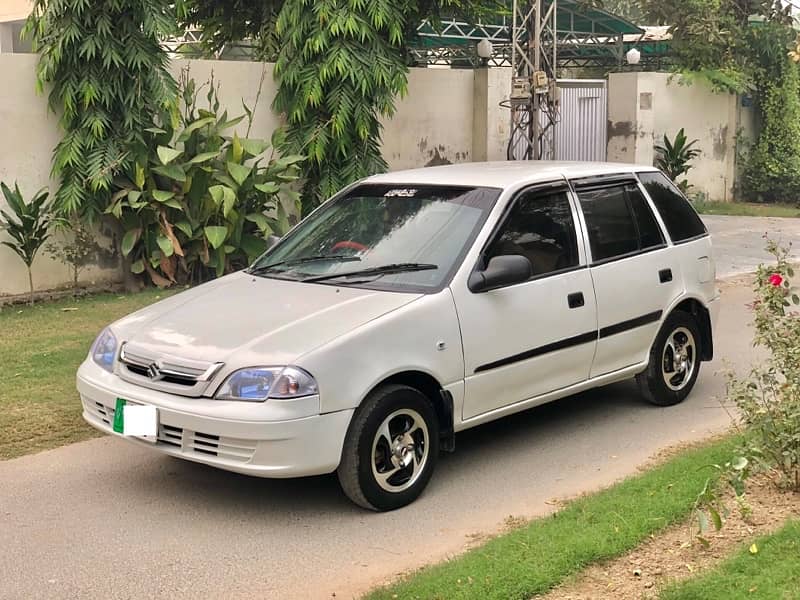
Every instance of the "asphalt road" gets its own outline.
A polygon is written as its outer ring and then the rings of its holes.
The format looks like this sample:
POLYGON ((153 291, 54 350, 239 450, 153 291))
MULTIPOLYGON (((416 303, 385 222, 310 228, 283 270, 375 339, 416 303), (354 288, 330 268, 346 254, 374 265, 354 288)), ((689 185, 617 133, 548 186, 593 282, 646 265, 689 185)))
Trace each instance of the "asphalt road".
POLYGON ((718 277, 725 278, 732 276, 755 271, 759 264, 769 262, 771 258, 765 251, 765 235, 785 246, 793 242, 790 255, 794 262, 800 262, 800 219, 789 218, 739 217, 704 215, 703 219, 712 235, 717 266, 718 277))
POLYGON ((659 409, 642 403, 631 383, 619 384, 569 398, 457 435, 457 453, 443 456, 434 478, 423 497, 405 509, 386 514, 367 513, 350 504, 340 492, 334 475, 300 480, 259 480, 165 457, 119 439, 104 438, 0 463, 0 598, 132 598, 160 596, 182 598, 348 598, 399 573, 458 552, 484 534, 499 531, 508 515, 531 517, 553 511, 552 500, 599 488, 633 472, 663 447, 701 438, 729 426, 729 417, 718 401, 724 390, 723 378, 714 374, 725 358, 743 369, 752 356, 745 304, 751 297, 748 285, 725 285, 717 335, 718 359, 704 366, 693 394, 680 406, 659 409))

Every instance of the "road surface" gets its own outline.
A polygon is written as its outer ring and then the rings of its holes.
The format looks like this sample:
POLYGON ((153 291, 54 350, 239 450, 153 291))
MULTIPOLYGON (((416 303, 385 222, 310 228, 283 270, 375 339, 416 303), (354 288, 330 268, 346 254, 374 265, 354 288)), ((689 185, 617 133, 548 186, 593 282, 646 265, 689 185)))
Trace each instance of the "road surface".
POLYGON ((427 492, 413 505, 388 514, 370 514, 350 504, 341 494, 334 476, 295 480, 260 480, 162 456, 116 438, 107 437, 0 463, 0 598, 133 598, 163 596, 173 598, 349 598, 404 571, 452 555, 485 534, 499 531, 508 516, 532 517, 552 511, 552 499, 568 497, 609 484, 633 472, 662 447, 702 438, 729 426, 729 418, 718 399, 724 392, 723 377, 713 375, 725 358, 743 369, 751 358, 748 310, 749 285, 725 285, 717 336, 718 359, 704 365, 694 392, 683 405, 662 409, 643 404, 632 384, 624 383, 585 393, 459 434, 454 455, 444 454, 427 492))

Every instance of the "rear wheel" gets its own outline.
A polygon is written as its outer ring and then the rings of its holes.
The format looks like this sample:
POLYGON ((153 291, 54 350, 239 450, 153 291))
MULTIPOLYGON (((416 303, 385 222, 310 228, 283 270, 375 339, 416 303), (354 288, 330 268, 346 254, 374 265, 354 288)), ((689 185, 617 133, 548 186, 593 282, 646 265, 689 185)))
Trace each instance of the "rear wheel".
POLYGON ((354 416, 345 441, 342 458, 337 474, 343 491, 355 503, 365 508, 380 511, 392 510, 409 504, 419 496, 432 476, 438 456, 439 427, 435 411, 428 399, 416 389, 400 385, 387 385, 377 389, 366 399, 354 416))
POLYGON ((651 403, 661 406, 667 406, 679 403, 685 399, 693 388, 699 373, 702 352, 700 346, 701 338, 697 322, 691 314, 676 309, 667 317, 651 349, 648 369, 636 377, 643 396, 651 403))

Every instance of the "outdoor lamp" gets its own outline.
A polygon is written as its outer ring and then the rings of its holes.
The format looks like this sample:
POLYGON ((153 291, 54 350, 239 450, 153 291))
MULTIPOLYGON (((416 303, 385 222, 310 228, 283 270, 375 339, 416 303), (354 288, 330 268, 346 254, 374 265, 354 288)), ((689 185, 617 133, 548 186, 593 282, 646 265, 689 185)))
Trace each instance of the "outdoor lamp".
POLYGON ((477 44, 477 53, 480 58, 484 59, 488 59, 492 57, 493 51, 493 44, 487 39, 482 39, 477 44))
POLYGON ((638 65, 640 61, 641 55, 640 51, 635 48, 631 48, 626 54, 626 60, 629 65, 638 65))

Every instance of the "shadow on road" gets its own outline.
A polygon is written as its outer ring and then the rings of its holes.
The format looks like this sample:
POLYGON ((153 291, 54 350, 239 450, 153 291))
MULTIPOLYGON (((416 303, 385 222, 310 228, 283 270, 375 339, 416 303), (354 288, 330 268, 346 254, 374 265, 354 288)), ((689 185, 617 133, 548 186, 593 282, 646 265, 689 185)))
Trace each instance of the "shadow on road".
MULTIPOLYGON (((589 391, 538 407, 459 433, 454 454, 442 454, 430 488, 437 494, 463 491, 462 484, 466 481, 471 488, 482 487, 481 478, 499 463, 513 463, 551 444, 568 442, 579 444, 583 433, 601 421, 619 420, 621 413, 654 413, 664 410, 644 405, 631 381, 589 391)), ((297 479, 262 479, 223 471, 200 464, 164 456, 155 463, 161 468, 153 469, 153 462, 147 461, 146 466, 128 474, 129 482, 141 497, 131 501, 135 504, 154 494, 163 500, 186 506, 201 501, 204 510, 226 512, 234 508, 240 516, 243 511, 251 516, 262 515, 266 512, 292 513, 299 517, 309 514, 353 512, 363 514, 360 509, 350 504, 340 491, 335 474, 297 479)))

